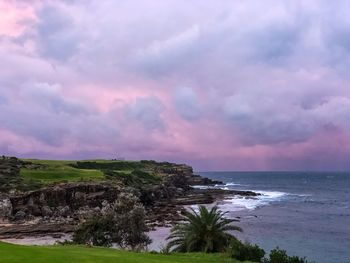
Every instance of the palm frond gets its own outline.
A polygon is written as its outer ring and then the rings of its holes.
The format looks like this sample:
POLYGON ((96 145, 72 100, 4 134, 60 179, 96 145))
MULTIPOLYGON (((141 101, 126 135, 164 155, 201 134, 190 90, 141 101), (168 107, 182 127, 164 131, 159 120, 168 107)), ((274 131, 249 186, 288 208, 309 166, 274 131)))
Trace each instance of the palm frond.
POLYGON ((175 251, 190 252, 200 251, 201 252, 217 252, 222 251, 232 238, 235 238, 227 231, 242 231, 242 228, 230 224, 236 220, 226 219, 225 215, 228 213, 220 211, 217 206, 213 206, 209 211, 205 206, 199 206, 198 211, 191 209, 184 214, 182 222, 174 226, 171 230, 171 232, 167 240, 169 239, 168 248, 175 251))

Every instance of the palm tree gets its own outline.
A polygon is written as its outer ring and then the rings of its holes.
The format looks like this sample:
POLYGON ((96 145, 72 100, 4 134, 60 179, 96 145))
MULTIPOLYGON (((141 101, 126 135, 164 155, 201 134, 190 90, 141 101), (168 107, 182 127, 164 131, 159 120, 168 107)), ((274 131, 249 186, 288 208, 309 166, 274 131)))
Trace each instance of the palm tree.
POLYGON ((191 212, 187 211, 183 217, 183 222, 176 225, 171 229, 171 233, 167 239, 171 241, 168 244, 168 250, 172 249, 177 252, 203 252, 207 253, 220 252, 224 250, 232 239, 236 237, 226 232, 232 230, 241 231, 243 230, 239 227, 231 225, 234 220, 225 218, 225 213, 219 210, 217 206, 214 206, 210 211, 204 206, 199 206, 199 213, 192 209, 191 212))

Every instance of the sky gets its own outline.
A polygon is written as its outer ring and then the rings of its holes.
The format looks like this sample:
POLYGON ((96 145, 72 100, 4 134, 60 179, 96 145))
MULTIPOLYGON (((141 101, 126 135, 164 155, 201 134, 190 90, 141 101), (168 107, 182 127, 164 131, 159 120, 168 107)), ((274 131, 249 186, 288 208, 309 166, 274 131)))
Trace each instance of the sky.
POLYGON ((197 170, 350 170, 350 1, 344 0, 246 0, 242 1, 208 0, 59 0, 0 0, 0 154, 27 157, 58 159, 116 158, 165 160, 190 164, 197 170))

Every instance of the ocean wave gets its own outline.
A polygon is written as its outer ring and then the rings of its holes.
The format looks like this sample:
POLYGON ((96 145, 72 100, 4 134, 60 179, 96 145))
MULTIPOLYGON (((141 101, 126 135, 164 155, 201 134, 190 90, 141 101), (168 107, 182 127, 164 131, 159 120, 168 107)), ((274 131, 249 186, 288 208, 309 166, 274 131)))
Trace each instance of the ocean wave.
POLYGON ((200 189, 215 189, 219 188, 220 189, 228 190, 231 188, 229 187, 236 186, 242 186, 242 184, 234 183, 230 182, 230 183, 223 184, 207 185, 196 185, 192 186, 193 188, 200 189))
POLYGON ((213 189, 222 188, 220 184, 220 186, 218 185, 193 185, 192 187, 196 189, 213 189))
MULTIPOLYGON (((225 186, 239 186, 242 184, 235 183, 229 182, 231 183, 226 183, 225 186)), ((218 184, 218 186, 219 186, 219 185, 218 184)))
MULTIPOLYGON (((253 210, 263 206, 266 206, 272 203, 281 201, 287 198, 291 198, 291 199, 303 197, 304 199, 312 195, 307 194, 295 194, 279 191, 257 190, 246 189, 244 190, 251 191, 261 194, 253 197, 249 196, 241 196, 237 195, 224 199, 219 205, 220 209, 224 211, 230 211, 253 210)), ((193 187, 200 189, 212 189, 219 188, 225 190, 230 190, 234 189, 234 186, 241 186, 240 191, 244 185, 232 182, 221 185, 209 186, 202 186, 198 185, 193 187)), ((248 188, 246 185, 244 188, 248 188)))
POLYGON ((289 195, 288 193, 275 191, 256 191, 254 192, 261 194, 258 196, 254 197, 240 196, 236 196, 229 198, 224 199, 222 203, 218 205, 221 209, 225 211, 230 211, 251 210, 258 209, 256 208, 263 206, 271 204, 269 203, 280 201, 284 199, 285 197, 289 195))

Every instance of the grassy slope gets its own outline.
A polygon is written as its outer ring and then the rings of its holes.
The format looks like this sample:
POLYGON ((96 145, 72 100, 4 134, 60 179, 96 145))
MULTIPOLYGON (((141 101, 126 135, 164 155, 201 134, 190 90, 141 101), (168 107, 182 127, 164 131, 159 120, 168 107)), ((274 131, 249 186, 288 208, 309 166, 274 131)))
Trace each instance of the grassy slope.
POLYGON ((25 159, 25 161, 29 161, 35 164, 40 164, 45 167, 42 169, 21 169, 20 174, 25 180, 36 180, 42 183, 46 184, 67 181, 71 182, 78 181, 101 180, 105 178, 103 173, 99 170, 93 170, 79 169, 69 166, 75 163, 75 161, 70 161, 58 160, 60 161, 52 160, 43 160, 29 159, 25 159))
POLYGON ((49 184, 63 182, 92 181, 105 180, 107 179, 103 171, 108 170, 112 171, 112 177, 119 180, 126 182, 126 185, 133 185, 139 183, 143 183, 147 182, 151 183, 160 179, 152 174, 132 174, 133 171, 140 169, 145 169, 151 165, 136 161, 96 160, 86 160, 78 162, 77 161, 61 160, 49 160, 27 159, 23 159, 23 161, 27 161, 40 166, 35 167, 21 168, 20 173, 21 177, 27 182, 37 182, 43 184, 49 184))
POLYGON ((79 246, 51 246, 47 247, 31 246, 22 246, 3 243, 0 242, 0 262, 3 263, 53 263, 71 263, 76 262, 83 263, 87 262, 96 263, 119 263, 140 263, 138 262, 147 263, 151 262, 158 263, 215 263, 236 263, 239 262, 228 258, 223 255, 203 254, 181 254, 167 255, 143 253, 135 253, 105 248, 90 248, 79 246))
POLYGON ((37 180, 44 184, 57 182, 64 181, 82 181, 97 180, 104 179, 104 175, 101 171, 93 170, 87 170, 77 169, 70 167, 63 166, 61 167, 52 167, 41 170, 21 169, 20 173, 23 178, 27 180, 37 180))

